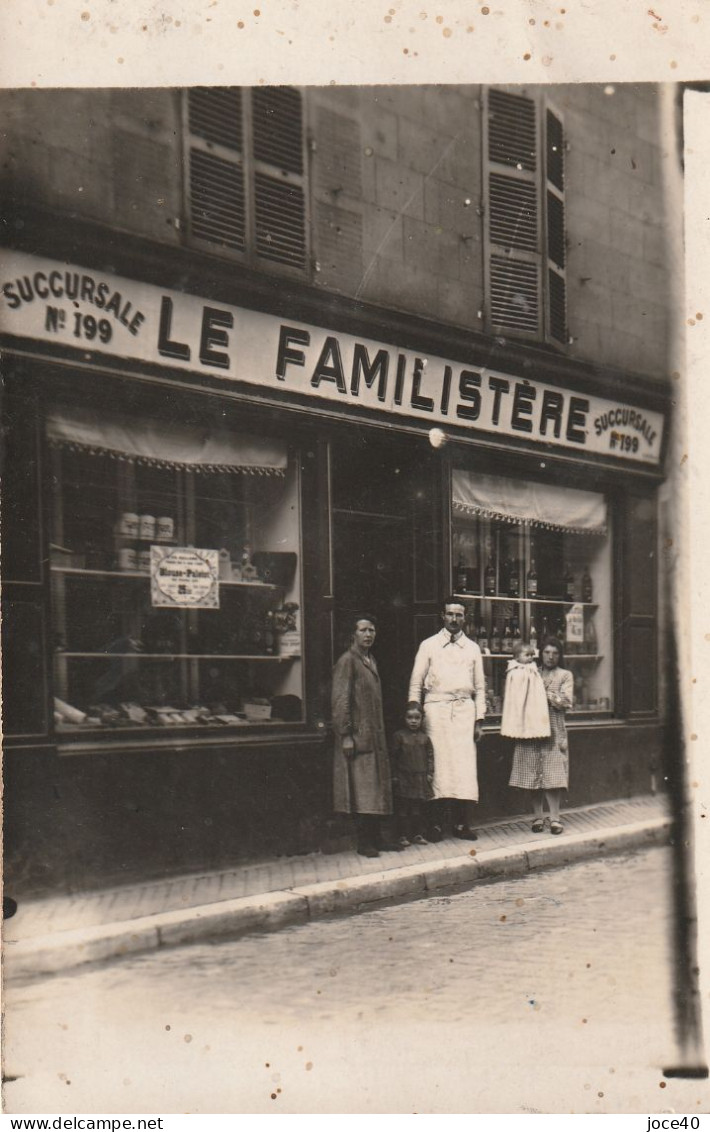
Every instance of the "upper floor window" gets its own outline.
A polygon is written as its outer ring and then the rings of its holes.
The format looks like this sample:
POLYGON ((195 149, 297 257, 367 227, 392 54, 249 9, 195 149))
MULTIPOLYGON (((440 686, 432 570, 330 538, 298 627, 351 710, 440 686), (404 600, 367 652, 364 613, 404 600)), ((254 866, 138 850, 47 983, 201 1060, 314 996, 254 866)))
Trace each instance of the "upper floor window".
POLYGON ((188 158, 186 165, 189 238, 214 250, 235 255, 253 264, 273 264, 303 272, 307 264, 307 239, 303 102, 301 93, 292 87, 239 88, 196 87, 186 91, 186 127, 188 158))
POLYGON ((517 334, 564 344, 568 343, 566 285, 564 129, 560 117, 541 100, 492 88, 487 95, 484 133, 485 155, 486 277, 489 319, 493 332, 517 334))

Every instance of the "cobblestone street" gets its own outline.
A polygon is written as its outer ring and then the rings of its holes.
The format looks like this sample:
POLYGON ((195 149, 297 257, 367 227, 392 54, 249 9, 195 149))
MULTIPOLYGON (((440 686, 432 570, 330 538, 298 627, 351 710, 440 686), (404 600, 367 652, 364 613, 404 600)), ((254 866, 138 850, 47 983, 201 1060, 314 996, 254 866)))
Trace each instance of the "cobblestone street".
POLYGON ((9 1112, 453 1112, 708 1112, 707 1083, 662 1079, 661 1068, 677 1061, 673 1033, 670 918, 670 850, 659 848, 474 888, 469 891, 220 944, 179 949, 14 988, 6 994, 6 1076, 6 1105, 9 1112))

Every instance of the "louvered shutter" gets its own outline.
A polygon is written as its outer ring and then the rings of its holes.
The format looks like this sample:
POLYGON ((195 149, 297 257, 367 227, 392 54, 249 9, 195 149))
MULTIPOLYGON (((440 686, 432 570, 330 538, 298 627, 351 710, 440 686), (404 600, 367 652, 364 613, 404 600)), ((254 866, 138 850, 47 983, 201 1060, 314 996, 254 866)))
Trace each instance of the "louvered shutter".
POLYGON ((189 167, 188 195, 190 232, 193 238, 218 247, 240 252, 245 251, 247 226, 243 145, 243 117, 242 94, 240 88, 191 88, 188 93, 189 167))
POLYGON ((306 214, 303 178, 303 111, 301 94, 292 88, 258 88, 252 92, 252 125, 255 172, 254 185, 256 253, 262 259, 300 269, 306 265, 306 214))
POLYGON ((546 245, 548 292, 547 330, 549 337, 565 345, 568 340, 566 291, 566 241, 565 218, 565 176, 564 161, 565 149, 563 125, 559 117, 548 108, 545 117, 546 147, 545 189, 546 197, 546 245))
POLYGON ((492 89, 488 94, 487 139, 487 277, 491 324, 494 331, 511 331, 539 337, 542 329, 541 278, 541 221, 539 201, 538 131, 536 105, 530 98, 492 89))
POLYGON ((209 245, 211 249, 244 254, 247 259, 277 264, 302 271, 307 263, 306 198, 304 180, 304 137, 302 95, 292 87, 265 87, 251 90, 238 88, 191 88, 187 94, 187 118, 189 159, 187 191, 190 237, 209 245))

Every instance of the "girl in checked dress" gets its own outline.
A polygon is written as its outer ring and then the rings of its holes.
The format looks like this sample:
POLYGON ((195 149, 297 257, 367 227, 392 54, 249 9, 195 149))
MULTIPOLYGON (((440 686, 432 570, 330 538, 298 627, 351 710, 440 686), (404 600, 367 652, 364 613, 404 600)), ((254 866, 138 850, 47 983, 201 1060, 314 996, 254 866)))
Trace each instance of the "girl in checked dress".
MULTIPOLYGON (((514 669, 506 676, 506 701, 504 705, 501 733, 505 735, 517 728, 512 771, 509 785, 533 791, 534 820, 532 824, 532 832, 543 832, 545 827, 543 808, 546 799, 549 811, 550 833, 558 835, 564 831, 560 818, 560 804, 562 792, 568 788, 569 763, 565 713, 572 706, 573 688, 573 674, 562 667, 563 657, 562 645, 558 639, 549 636, 542 643, 542 670, 537 675, 541 682, 547 703, 548 715, 548 731, 536 737, 531 733, 542 729, 538 708, 532 709, 533 698, 538 702, 538 695, 529 693, 530 708, 522 714, 515 710, 521 682, 514 669), (511 693, 511 711, 506 715, 509 686, 511 693), (518 695, 515 691, 513 680, 517 681, 518 695), (527 735, 519 734, 526 729, 527 735)), ((529 688, 533 688, 532 673, 528 679, 529 688)))

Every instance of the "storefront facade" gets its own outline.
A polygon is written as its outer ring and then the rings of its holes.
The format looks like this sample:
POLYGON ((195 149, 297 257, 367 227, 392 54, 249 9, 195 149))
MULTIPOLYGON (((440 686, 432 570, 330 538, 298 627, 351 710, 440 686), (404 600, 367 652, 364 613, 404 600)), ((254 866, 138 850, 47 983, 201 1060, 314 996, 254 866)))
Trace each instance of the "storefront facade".
POLYGON ((575 680, 575 707, 570 716, 571 806, 661 789, 667 756, 659 678, 659 567, 658 492, 663 482, 671 403, 666 383, 511 337, 497 337, 340 293, 228 265, 185 246, 164 246, 75 215, 63 228, 39 208, 28 212, 2 257, 2 327, 5 344, 4 707, 8 880, 21 892, 210 867, 263 855, 345 847, 350 833, 330 810, 329 678, 354 612, 367 610, 378 617, 377 654, 389 730, 400 724, 415 647, 438 627, 441 599, 453 591, 467 606, 467 630, 484 649, 488 694, 486 734, 479 755, 482 820, 519 811, 521 802, 507 786, 511 751, 497 731, 505 660, 516 637, 560 636, 575 680))

